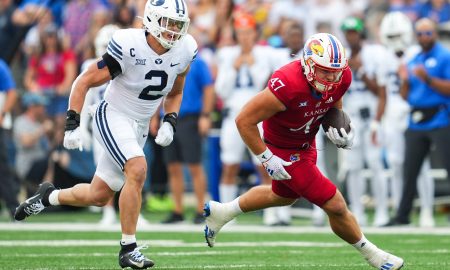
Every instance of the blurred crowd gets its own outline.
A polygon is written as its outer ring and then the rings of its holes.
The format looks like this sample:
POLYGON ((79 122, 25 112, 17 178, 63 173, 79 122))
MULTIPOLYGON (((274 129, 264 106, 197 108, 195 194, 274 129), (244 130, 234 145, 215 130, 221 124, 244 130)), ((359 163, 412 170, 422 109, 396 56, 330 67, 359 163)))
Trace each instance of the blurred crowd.
MULTIPOLYGON (((12 79, 8 89, 0 89, 1 128, 0 139, 5 142, 0 144, 0 151, 7 155, 1 159, 0 201, 11 214, 18 204, 17 199, 20 190, 26 190, 28 195, 32 194, 43 179, 55 182, 58 188, 70 187, 77 181, 90 181, 95 169, 91 143, 87 137, 84 151, 67 151, 62 146, 65 116, 72 83, 80 72, 84 63, 105 53, 105 45, 99 45, 99 30, 111 24, 119 28, 142 28, 142 17, 146 0, 0 0, 0 61, 4 61, 12 79), (6 163, 13 170, 10 177, 7 171, 6 163)), ((273 71, 297 57, 307 37, 316 32, 330 32, 350 47, 343 22, 348 17, 356 18, 362 22, 361 28, 348 27, 361 33, 366 43, 380 44, 380 23, 386 13, 393 11, 399 11, 405 14, 413 23, 422 18, 429 18, 435 22, 443 44, 450 45, 450 2, 445 0, 227 0, 187 0, 191 19, 189 32, 197 41, 199 48, 199 59, 207 70, 197 74, 211 77, 198 88, 210 87, 217 94, 207 95, 202 104, 213 104, 212 107, 195 112, 199 117, 206 116, 213 124, 203 123, 198 126, 202 137, 230 134, 223 130, 219 134, 216 130, 228 124, 227 117, 233 117, 247 97, 230 95, 233 89, 227 92, 227 82, 233 81, 231 88, 240 88, 253 91, 262 90, 273 71), (251 56, 235 53, 227 48, 240 47, 243 53, 247 45, 249 51, 260 50, 251 56), (229 77, 233 69, 239 70, 235 77, 229 77), (258 70, 250 68, 256 61, 258 70), (254 32, 243 32, 247 27, 254 32)), ((245 158, 235 156, 239 144, 231 139, 234 135, 224 136, 230 140, 224 142, 220 141, 220 148, 228 152, 219 154, 223 171, 220 180, 205 179, 198 167, 191 167, 190 171, 197 200, 197 213, 201 211, 206 191, 205 182, 209 184, 208 190, 213 197, 221 197, 222 201, 229 201, 236 197, 237 191, 235 180, 245 158)), ((178 189, 183 172, 170 164, 168 173, 159 159, 166 160, 154 144, 149 150, 150 178, 148 190, 163 197, 169 193, 168 181, 175 198, 175 209, 166 222, 170 223, 184 220, 182 200, 183 189, 178 189)), ((269 213, 265 220, 266 225, 290 224, 290 217, 280 210, 279 214, 269 213)), ((361 224, 366 225, 363 209, 356 208, 356 214, 361 224)), ((203 160, 215 160, 210 151, 203 151, 203 160)), ((382 215, 375 225, 379 226, 387 222, 387 216, 382 215)), ((196 215, 194 223, 202 222, 202 216, 196 215)), ((180 161, 192 164, 188 157, 180 161)), ((271 181, 261 176, 261 182, 271 181)), ((206 179, 215 175, 207 173, 206 179)))

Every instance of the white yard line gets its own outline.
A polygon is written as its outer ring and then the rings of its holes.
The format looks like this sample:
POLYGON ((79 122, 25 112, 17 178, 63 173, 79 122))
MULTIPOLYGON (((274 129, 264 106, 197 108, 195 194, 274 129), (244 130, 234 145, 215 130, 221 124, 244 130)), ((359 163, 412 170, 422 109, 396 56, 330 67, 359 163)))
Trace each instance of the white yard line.
MULTIPOLYGON (((23 246, 27 247, 40 246, 64 247, 85 246, 118 246, 118 240, 5 240, 0 242, 0 247, 14 247, 23 246)), ((266 242, 226 242, 218 243, 218 246, 223 247, 275 247, 273 246, 280 247, 280 246, 287 247, 343 247, 345 243, 319 242, 297 241, 270 241, 266 242)), ((151 247, 207 247, 206 243, 197 242, 191 243, 175 240, 143 240, 138 242, 141 244, 146 244, 151 247)))
MULTIPOLYGON (((118 224, 106 227, 93 223, 32 223, 21 222, 17 223, 0 223, 0 231, 84 231, 119 232, 121 227, 118 224)), ((324 227, 297 226, 281 227, 273 227, 253 225, 230 225, 223 228, 222 233, 231 232, 254 233, 318 233, 327 234, 332 232, 328 226, 324 227)), ((366 233, 375 234, 415 234, 438 235, 450 235, 450 227, 427 228, 409 227, 399 227, 379 228, 369 227, 362 230, 366 233)), ((203 225, 183 224, 168 225, 166 224, 152 224, 144 226, 138 226, 138 232, 193 232, 197 233, 203 231, 203 225)))

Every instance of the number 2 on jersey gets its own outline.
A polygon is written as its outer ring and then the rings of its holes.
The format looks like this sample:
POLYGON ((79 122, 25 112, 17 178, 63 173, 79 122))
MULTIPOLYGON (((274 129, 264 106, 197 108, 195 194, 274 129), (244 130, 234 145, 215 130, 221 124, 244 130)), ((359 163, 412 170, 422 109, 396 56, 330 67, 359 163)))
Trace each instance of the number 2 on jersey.
POLYGON ((161 70, 150 70, 145 76, 145 80, 150 80, 160 78, 160 84, 158 85, 150 85, 144 88, 140 94, 138 99, 149 100, 156 100, 163 96, 163 95, 159 93, 167 86, 168 79, 168 75, 165 71, 161 70))

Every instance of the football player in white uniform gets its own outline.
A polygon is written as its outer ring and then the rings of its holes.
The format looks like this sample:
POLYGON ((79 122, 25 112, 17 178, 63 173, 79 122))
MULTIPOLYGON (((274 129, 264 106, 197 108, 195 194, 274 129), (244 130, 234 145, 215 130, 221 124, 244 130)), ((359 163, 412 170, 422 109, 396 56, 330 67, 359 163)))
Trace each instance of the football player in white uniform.
MULTIPOLYGON (((388 164, 392 173, 390 188, 395 210, 399 206, 403 188, 403 167, 405 147, 405 140, 404 133, 407 127, 410 108, 409 104, 400 96, 400 82, 399 73, 402 68, 407 62, 411 58, 421 50, 419 46, 410 46, 413 42, 413 27, 411 22, 407 16, 400 12, 392 12, 385 15, 381 23, 380 30, 380 40, 387 49, 387 56, 385 57, 386 81, 387 98, 386 109, 383 117, 384 135, 384 144, 386 151, 388 164)), ((433 216, 434 188, 434 179, 429 175, 430 165, 429 159, 426 159, 422 166, 418 181, 418 191, 421 206, 420 211, 419 225, 422 227, 433 227, 435 223, 433 216)))
MULTIPOLYGON (((102 146, 94 137, 90 130, 95 130, 95 123, 93 120, 94 113, 97 107, 104 98, 104 96, 108 83, 92 88, 87 92, 82 110, 80 114, 80 119, 81 137, 83 149, 92 149, 95 164, 97 165, 100 158, 104 151, 102 146)), ((108 24, 101 28, 98 33, 94 42, 95 48, 95 54, 97 58, 101 58, 106 51, 110 41, 115 31, 121 28, 113 24, 108 24)), ((114 206, 114 197, 102 208, 102 218, 99 223, 102 226, 108 226, 117 223, 116 212, 114 206)), ((97 61, 97 59, 87 59, 82 65, 81 70, 84 71, 93 63, 97 61)), ((148 221, 140 214, 138 218, 138 226, 143 225, 148 225, 148 221)))
POLYGON ((371 190, 375 200, 375 226, 382 226, 389 220, 387 198, 387 179, 383 174, 383 169, 380 138, 380 122, 383 114, 386 95, 385 90, 379 83, 382 78, 383 57, 385 53, 385 48, 379 45, 364 43, 363 38, 364 25, 361 19, 354 17, 349 17, 344 20, 342 27, 349 47, 346 51, 350 54, 349 63, 353 76, 352 83, 344 99, 344 109, 349 115, 355 127, 355 140, 351 151, 343 151, 344 165, 348 171, 347 186, 350 204, 350 208, 361 226, 367 225, 364 205, 361 200, 366 190, 366 184, 361 173, 364 168, 364 160, 372 173, 371 182, 371 190))
POLYGON ((103 206, 111 199, 114 193, 122 189, 119 203, 122 232, 121 249, 119 255, 119 264, 122 268, 145 269, 153 266, 154 262, 143 255, 140 251, 143 247, 137 247, 135 233, 142 200, 141 193, 146 177, 147 166, 142 147, 145 143, 149 128, 149 120, 164 99, 163 106, 166 114, 154 142, 164 146, 170 145, 176 127, 177 113, 180 107, 185 78, 191 62, 196 56, 197 46, 193 37, 187 34, 189 20, 187 6, 184 0, 165 1, 161 0, 148 0, 145 7, 143 21, 144 29, 126 29, 116 31, 107 48, 107 52, 76 79, 72 88, 67 116, 64 146, 69 149, 77 149, 80 145, 80 113, 88 89, 111 81, 107 88, 104 99, 97 108, 94 119, 95 123, 94 134, 103 147, 104 153, 100 158, 94 178, 90 184, 79 184, 69 189, 57 190, 49 183, 43 183, 35 195, 20 205, 16 211, 15 218, 21 220, 51 205, 66 205, 83 206, 92 205, 103 206))

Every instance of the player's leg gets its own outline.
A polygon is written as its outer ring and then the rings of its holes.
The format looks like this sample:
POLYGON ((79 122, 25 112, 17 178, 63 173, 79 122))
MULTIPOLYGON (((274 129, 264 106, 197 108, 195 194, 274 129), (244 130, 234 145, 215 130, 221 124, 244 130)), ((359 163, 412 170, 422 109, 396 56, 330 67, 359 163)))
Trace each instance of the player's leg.
POLYGON ((355 126, 357 134, 355 137, 354 144, 351 151, 343 151, 344 166, 348 169, 346 184, 347 193, 350 205, 350 209, 355 216, 358 222, 362 226, 367 226, 367 219, 365 213, 365 208, 362 202, 362 197, 366 190, 366 179, 362 177, 361 173, 363 168, 363 145, 362 138, 358 135, 361 134, 361 130, 358 130, 358 126, 355 126))
POLYGON ((120 219, 122 227, 122 234, 133 235, 136 233, 136 227, 137 221, 140 211, 142 199, 142 191, 146 177, 147 165, 145 158, 146 157, 141 156, 132 158, 127 161, 124 168, 125 179, 125 183, 122 189, 119 200, 120 214, 120 219))
POLYGON ((164 223, 173 223, 180 222, 184 221, 183 208, 183 196, 185 188, 184 185, 183 166, 180 162, 171 160, 173 161, 168 161, 167 166, 168 175, 169 181, 169 185, 172 197, 174 204, 174 208, 167 219, 162 222, 164 223))
POLYGON ((342 239, 356 248, 368 262, 372 266, 379 269, 393 269, 391 270, 400 269, 403 265, 403 259, 388 253, 382 250, 365 238, 356 220, 347 207, 345 201, 340 192, 337 189, 335 195, 322 206, 329 218, 330 225, 334 233, 342 239))
POLYGON ((203 211, 203 207, 205 202, 206 188, 206 176, 202 162, 202 147, 203 139, 199 132, 199 117, 195 115, 185 117, 185 121, 182 123, 183 127, 179 126, 178 128, 183 128, 183 135, 180 139, 181 143, 180 147, 182 162, 187 165, 192 179, 193 190, 196 198, 196 211, 193 220, 193 224, 199 224, 204 222, 203 211))
POLYGON ((58 190, 49 182, 45 182, 41 184, 36 193, 18 206, 16 210, 15 217, 16 220, 22 220, 31 215, 40 213, 46 207, 59 205, 82 206, 88 206, 92 205, 97 206, 103 206, 113 197, 114 193, 109 187, 99 176, 95 175, 91 183, 89 184, 78 184, 68 189, 58 190))
POLYGON ((424 160, 429 151, 431 144, 430 140, 425 136, 424 132, 407 130, 405 134, 405 160, 403 169, 404 183, 402 195, 399 207, 395 217, 386 225, 396 225, 409 224, 410 222, 409 216, 412 208, 412 204, 417 190, 417 179, 424 160))
POLYGON ((204 222, 203 209, 205 201, 206 189, 206 176, 203 167, 201 163, 193 163, 188 165, 189 170, 192 178, 193 185, 193 189, 197 201, 196 204, 196 213, 193 220, 194 224, 199 224, 204 222))
MULTIPOLYGON (((273 207, 270 207, 263 209, 263 224, 269 226, 273 226, 278 225, 279 221, 277 215, 277 208, 273 207)), ((272 180, 272 179, 268 174, 264 168, 264 167, 259 164, 261 164, 258 159, 255 165, 261 179, 261 185, 270 185, 272 180)))
POLYGON ((373 225, 379 227, 384 225, 389 222, 388 203, 388 180, 384 173, 384 166, 383 168, 381 149, 380 145, 375 145, 371 143, 367 145, 367 150, 365 153, 365 155, 369 169, 371 169, 372 173, 371 182, 371 192, 374 199, 375 205, 375 215, 373 225))
POLYGON ((228 203, 221 203, 213 201, 209 201, 205 206, 204 213, 206 218, 205 235, 205 239, 210 247, 214 247, 216 235, 224 225, 240 214, 253 211, 264 209, 269 207, 290 205, 295 202, 296 199, 282 197, 274 193, 270 185, 261 185, 252 188, 239 197, 228 203))
POLYGON ((220 202, 229 202, 236 198, 238 191, 236 180, 240 167, 240 162, 241 162, 246 148, 240 136, 234 121, 230 116, 223 120, 220 141, 222 166, 222 173, 219 188, 220 202))
POLYGON ((98 165, 96 173, 103 179, 107 179, 109 187, 113 190, 122 190, 119 200, 120 218, 122 233, 122 238, 120 242, 121 248, 119 255, 119 264, 122 268, 129 267, 143 269, 153 266, 154 262, 147 258, 138 250, 142 249, 137 247, 135 233, 142 200, 142 190, 146 178, 147 166, 143 150, 144 145, 148 134, 149 124, 147 121, 136 121, 108 106, 107 101, 102 101, 98 107, 95 116, 96 129, 93 130, 97 140, 102 144, 106 158, 101 158, 98 165))
POLYGON ((430 174, 431 166, 430 161, 427 157, 423 162, 421 170, 418 177, 418 183, 417 185, 418 189, 418 193, 420 201, 420 205, 419 226, 422 227, 434 227, 435 223, 433 215, 434 199, 435 187, 433 178, 430 174))

